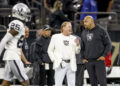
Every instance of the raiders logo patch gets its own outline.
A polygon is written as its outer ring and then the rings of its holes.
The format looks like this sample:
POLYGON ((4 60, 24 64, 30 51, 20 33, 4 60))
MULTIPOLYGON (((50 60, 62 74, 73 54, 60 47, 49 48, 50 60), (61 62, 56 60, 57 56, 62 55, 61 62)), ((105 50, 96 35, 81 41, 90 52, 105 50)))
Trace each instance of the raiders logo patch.
POLYGON ((63 42, 65 46, 68 46, 69 45, 69 41, 68 40, 64 40, 63 42))
POLYGON ((87 41, 91 41, 93 38, 93 33, 89 33, 91 34, 87 34, 87 41))

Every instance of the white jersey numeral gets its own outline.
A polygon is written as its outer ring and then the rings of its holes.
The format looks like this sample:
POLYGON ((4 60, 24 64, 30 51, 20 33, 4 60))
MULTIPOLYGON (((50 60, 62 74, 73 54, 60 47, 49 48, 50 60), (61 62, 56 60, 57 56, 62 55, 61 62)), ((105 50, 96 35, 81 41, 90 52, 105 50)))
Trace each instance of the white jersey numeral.
POLYGON ((11 28, 17 30, 17 31, 20 30, 20 25, 18 24, 12 23, 10 27, 11 28))

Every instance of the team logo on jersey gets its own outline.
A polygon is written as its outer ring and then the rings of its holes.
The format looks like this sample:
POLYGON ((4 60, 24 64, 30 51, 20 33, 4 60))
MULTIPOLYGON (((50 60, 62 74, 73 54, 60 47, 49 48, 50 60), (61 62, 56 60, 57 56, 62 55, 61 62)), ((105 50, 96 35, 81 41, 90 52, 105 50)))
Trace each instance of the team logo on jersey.
POLYGON ((87 41, 91 41, 93 38, 93 33, 89 33, 88 35, 87 33, 87 41))
POLYGON ((68 40, 64 40, 63 42, 65 46, 68 46, 69 45, 69 41, 68 40))

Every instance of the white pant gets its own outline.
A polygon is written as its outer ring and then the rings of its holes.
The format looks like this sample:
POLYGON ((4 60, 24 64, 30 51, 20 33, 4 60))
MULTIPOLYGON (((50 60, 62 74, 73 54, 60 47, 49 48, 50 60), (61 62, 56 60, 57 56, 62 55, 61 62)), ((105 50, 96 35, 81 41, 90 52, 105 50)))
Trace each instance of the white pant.
POLYGON ((14 76, 21 82, 26 81, 24 80, 28 80, 28 78, 25 71, 24 66, 21 60, 8 60, 10 61, 6 61, 6 63, 4 73, 4 80, 11 81, 12 81, 14 76))
POLYGON ((65 67, 63 68, 61 68, 61 65, 59 68, 55 69, 55 86, 62 86, 63 81, 66 74, 67 79, 67 82, 68 86, 75 86, 75 72, 72 71, 70 67, 70 63, 65 63, 65 67))

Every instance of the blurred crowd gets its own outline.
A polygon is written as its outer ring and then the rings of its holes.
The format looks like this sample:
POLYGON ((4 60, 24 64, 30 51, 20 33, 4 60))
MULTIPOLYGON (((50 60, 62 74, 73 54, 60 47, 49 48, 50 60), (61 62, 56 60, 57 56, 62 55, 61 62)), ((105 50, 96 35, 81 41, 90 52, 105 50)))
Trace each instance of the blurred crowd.
MULTIPOLYGON (((57 31, 61 30, 60 29, 61 23, 67 20, 69 20, 73 22, 75 19, 75 15, 76 17, 75 13, 80 12, 111 12, 111 9, 113 4, 113 0, 101 0, 103 1, 99 0, 0 0, 0 8, 7 8, 11 7, 17 3, 22 2, 26 4, 30 7, 33 8, 31 7, 39 9, 39 14, 32 17, 33 18, 31 24, 32 22, 33 26, 31 29, 40 29, 44 24, 48 24, 57 31)), ((82 14, 77 15, 77 20, 78 20, 82 21, 84 17, 84 16, 89 15, 91 15, 95 18, 93 19, 99 20, 99 23, 100 24, 107 28, 107 26, 105 26, 109 23, 107 22, 109 18, 108 19, 109 15, 105 15, 101 14, 102 15, 94 14, 86 14, 82 13, 82 14), (100 22, 101 20, 106 21, 105 23, 101 22, 100 22)), ((31 27, 30 24, 29 26, 31 27)), ((82 22, 81 23, 82 25, 82 22)))

